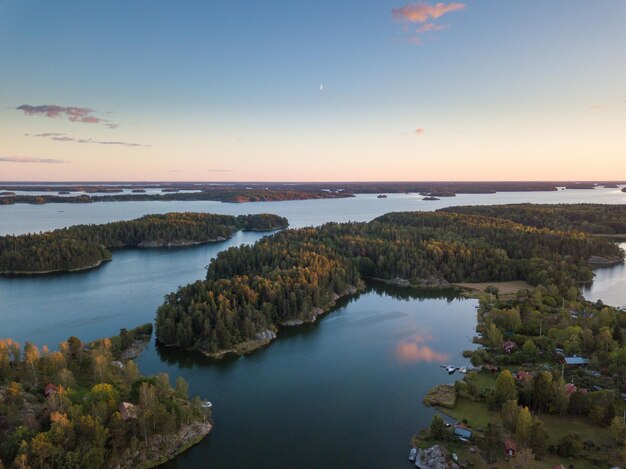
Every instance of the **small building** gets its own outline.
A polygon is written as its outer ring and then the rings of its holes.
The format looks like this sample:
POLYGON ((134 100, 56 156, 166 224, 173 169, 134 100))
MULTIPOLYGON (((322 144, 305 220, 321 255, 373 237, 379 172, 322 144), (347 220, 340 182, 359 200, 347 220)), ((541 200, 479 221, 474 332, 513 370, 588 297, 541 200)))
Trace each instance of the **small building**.
POLYGON ((57 392, 57 387, 53 384, 51 383, 47 385, 44 390, 44 395, 48 398, 51 396, 56 394, 57 392))
POLYGON ((573 355, 575 356, 564 356, 563 359, 565 364, 569 366, 585 366, 589 364, 589 360, 585 358, 577 356, 573 355))
POLYGON ((469 429, 463 424, 459 424, 455 426, 454 431, 454 435, 455 435, 468 440, 471 439, 472 435, 472 431, 469 429))
POLYGON ((534 374, 535 373, 522 370, 519 370, 514 376, 517 381, 522 382, 529 382, 533 380, 534 378, 534 374))
POLYGON ((515 455, 516 451, 516 445, 512 438, 507 436, 504 440, 504 447, 505 453, 506 455, 511 457, 515 455))
POLYGON ((507 341, 503 343, 503 348, 505 352, 509 354, 512 353, 517 346, 514 342, 510 341, 507 341))
POLYGON ((123 420, 126 421, 130 419, 137 419, 137 410, 135 406, 131 403, 123 402, 118 406, 118 410, 123 420))
POLYGON ((573 393, 577 392, 577 387, 572 383, 567 383, 565 386, 566 393, 569 395, 573 394, 573 393))

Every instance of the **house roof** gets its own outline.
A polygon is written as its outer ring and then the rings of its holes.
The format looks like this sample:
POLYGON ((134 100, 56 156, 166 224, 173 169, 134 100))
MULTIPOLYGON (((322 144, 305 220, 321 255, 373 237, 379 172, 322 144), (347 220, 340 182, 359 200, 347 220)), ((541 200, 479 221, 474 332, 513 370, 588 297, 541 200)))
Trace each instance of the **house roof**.
POLYGON ((589 363, 589 360, 585 358, 576 356, 571 356, 573 357, 564 357, 564 360, 567 365, 585 365, 589 363))
POLYGON ((505 437, 504 440, 504 444, 505 448, 507 451, 510 450, 516 451, 516 445, 515 441, 511 438, 509 437, 505 437))
POLYGON ((457 426, 454 430, 454 434, 465 438, 471 438, 472 434, 472 431, 466 428, 462 428, 457 426))
POLYGON ((568 394, 571 394, 577 391, 577 390, 576 386, 572 383, 568 383, 565 385, 565 389, 568 394))

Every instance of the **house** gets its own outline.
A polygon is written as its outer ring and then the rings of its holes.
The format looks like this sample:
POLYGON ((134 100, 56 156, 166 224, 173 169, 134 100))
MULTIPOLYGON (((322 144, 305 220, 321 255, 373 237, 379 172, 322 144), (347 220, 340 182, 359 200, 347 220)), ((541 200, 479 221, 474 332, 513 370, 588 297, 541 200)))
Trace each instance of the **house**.
POLYGON ((44 390, 44 395, 48 398, 51 396, 56 394, 57 392, 57 387, 53 384, 51 383, 47 385, 44 390))
POLYGON ((454 435, 455 435, 468 440, 472 437, 472 431, 466 427, 466 425, 462 424, 459 424, 455 425, 454 431, 454 435))
POLYGON ((517 346, 514 342, 510 341, 507 341, 503 343, 503 348, 506 353, 510 354, 517 346))
POLYGON ((137 410, 135 406, 131 403, 123 402, 118 406, 118 410, 123 420, 126 421, 130 419, 137 419, 137 410))
POLYGON ((577 390, 576 386, 572 383, 567 383, 565 386, 566 393, 569 395, 570 395, 576 392, 577 390))
POLYGON ((493 373, 499 371, 499 367, 495 365, 491 364, 485 364, 483 367, 484 369, 489 371, 493 373))
POLYGON ((563 359, 565 364, 569 366, 584 366, 588 364, 589 364, 589 360, 585 358, 574 355, 575 356, 564 356, 563 359))
POLYGON ((515 443, 511 437, 506 437, 504 440, 504 444, 505 454, 508 456, 514 456, 516 452, 516 445, 515 443))
POLYGON ((529 382, 533 380, 534 378, 534 374, 535 373, 522 370, 519 370, 514 376, 515 379, 520 382, 529 382))

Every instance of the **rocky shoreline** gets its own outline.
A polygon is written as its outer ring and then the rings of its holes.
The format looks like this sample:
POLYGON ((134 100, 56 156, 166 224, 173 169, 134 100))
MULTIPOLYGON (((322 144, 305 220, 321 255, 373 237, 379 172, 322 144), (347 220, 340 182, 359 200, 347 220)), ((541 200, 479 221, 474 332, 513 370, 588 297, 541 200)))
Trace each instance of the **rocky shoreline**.
POLYGON ((112 257, 100 260, 93 264, 88 266, 69 269, 58 269, 43 271, 4 271, 0 272, 0 276, 13 276, 17 277, 26 276, 32 276, 45 275, 59 273, 68 273, 85 271, 94 269, 100 266, 102 263, 111 261, 112 257))
MULTIPOLYGON (((277 330, 268 330, 257 333, 254 339, 238 343, 232 348, 215 352, 211 352, 195 349, 185 349, 191 351, 199 351, 209 358, 220 359, 230 354, 245 355, 268 345, 277 338, 277 330)), ((329 312, 340 298, 354 294, 363 289, 365 285, 354 286, 350 285, 342 294, 334 293, 330 303, 325 308, 317 307, 313 307, 305 319, 298 319, 290 320, 279 323, 279 327, 297 327, 304 324, 316 322, 318 318, 329 312)))
POLYGON ((134 452, 127 451, 120 462, 112 467, 112 469, 146 469, 158 466, 172 459, 202 441, 212 431, 212 425, 208 422, 195 422, 184 426, 175 434, 167 436, 155 435, 147 440, 147 444, 143 441, 134 452))

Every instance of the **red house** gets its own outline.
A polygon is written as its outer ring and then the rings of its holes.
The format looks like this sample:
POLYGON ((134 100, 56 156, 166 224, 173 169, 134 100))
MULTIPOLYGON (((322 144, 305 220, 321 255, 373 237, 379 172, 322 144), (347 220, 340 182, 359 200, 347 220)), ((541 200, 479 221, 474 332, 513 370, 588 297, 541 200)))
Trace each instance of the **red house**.
POLYGON ((48 398, 52 395, 57 393, 57 387, 53 384, 51 383, 46 386, 44 391, 44 395, 48 398))
POLYGON ((516 452, 516 445, 512 438, 508 437, 507 436, 504 440, 504 444, 505 454, 508 456, 514 456, 516 452))

